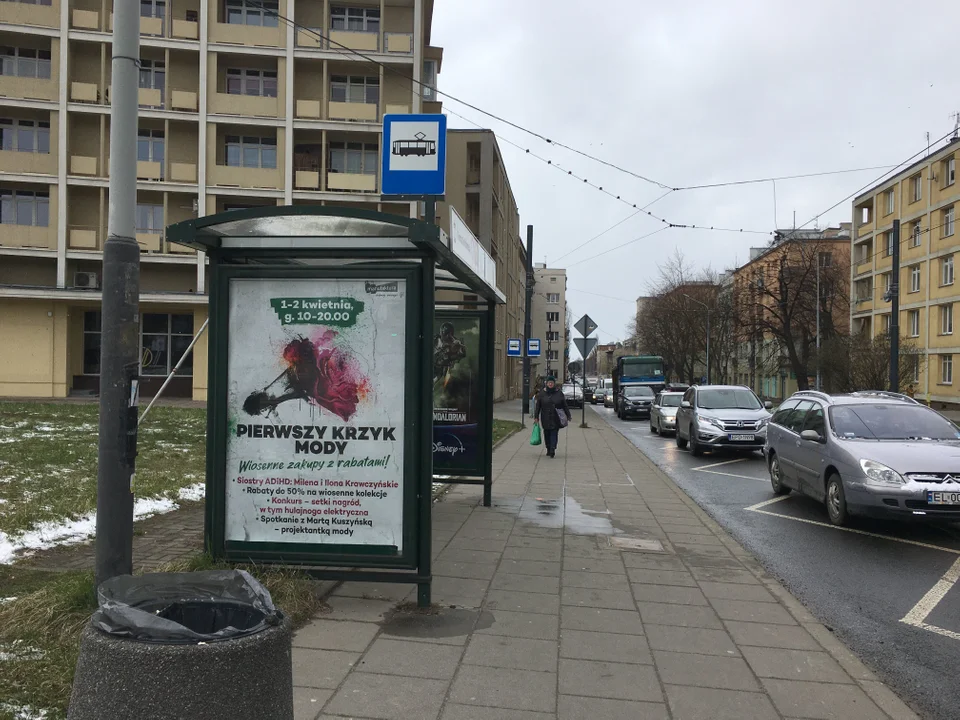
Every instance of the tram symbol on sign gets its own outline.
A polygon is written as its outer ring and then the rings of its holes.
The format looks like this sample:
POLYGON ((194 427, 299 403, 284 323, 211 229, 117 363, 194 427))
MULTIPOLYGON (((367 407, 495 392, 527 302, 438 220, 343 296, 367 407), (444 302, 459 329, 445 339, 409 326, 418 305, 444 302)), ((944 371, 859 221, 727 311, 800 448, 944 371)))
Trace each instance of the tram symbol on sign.
POLYGON ((392 141, 392 154, 400 156, 407 156, 414 155, 421 156, 434 155, 437 153, 436 140, 426 140, 426 135, 422 132, 417 132, 412 140, 405 139, 392 141))

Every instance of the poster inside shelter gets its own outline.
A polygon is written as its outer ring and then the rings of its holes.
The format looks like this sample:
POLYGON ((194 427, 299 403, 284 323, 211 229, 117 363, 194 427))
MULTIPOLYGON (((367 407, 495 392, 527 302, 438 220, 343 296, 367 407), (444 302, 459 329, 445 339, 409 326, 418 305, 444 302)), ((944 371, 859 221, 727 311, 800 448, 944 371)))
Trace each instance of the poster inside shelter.
POLYGON ((406 282, 402 279, 372 280, 235 278, 230 281, 229 314, 226 486, 226 541, 388 546, 403 551, 403 504, 406 282))
POLYGON ((434 471, 481 471, 478 431, 481 411, 480 336, 480 318, 476 316, 457 317, 450 315, 438 315, 435 322, 433 392, 434 404, 433 453, 434 471))

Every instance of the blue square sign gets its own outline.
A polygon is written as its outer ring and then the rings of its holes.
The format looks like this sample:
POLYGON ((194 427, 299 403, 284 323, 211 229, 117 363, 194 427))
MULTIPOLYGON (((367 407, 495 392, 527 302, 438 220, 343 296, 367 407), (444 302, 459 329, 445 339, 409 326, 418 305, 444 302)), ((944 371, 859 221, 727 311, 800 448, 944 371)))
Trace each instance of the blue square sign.
POLYGON ((439 114, 388 114, 383 117, 383 140, 381 150, 381 193, 385 195, 444 195, 445 186, 446 132, 446 116, 439 114))
POLYGON ((527 340, 527 355, 530 357, 541 357, 541 343, 540 339, 531 338, 527 340))
POLYGON ((507 357, 522 357, 521 347, 522 349, 521 340, 518 338, 514 339, 512 338, 507 340, 507 357))

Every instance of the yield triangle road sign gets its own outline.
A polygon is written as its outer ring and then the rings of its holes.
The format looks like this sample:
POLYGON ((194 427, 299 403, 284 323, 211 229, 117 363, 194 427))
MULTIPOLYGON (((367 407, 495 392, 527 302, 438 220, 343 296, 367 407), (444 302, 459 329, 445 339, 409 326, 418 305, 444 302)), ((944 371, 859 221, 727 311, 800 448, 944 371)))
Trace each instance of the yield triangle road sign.
POLYGON ((581 335, 586 336, 590 335, 596 330, 598 326, 589 316, 585 314, 575 323, 574 327, 581 335))
POLYGON ((597 338, 588 338, 574 338, 574 342, 583 359, 586 359, 599 343, 597 338))

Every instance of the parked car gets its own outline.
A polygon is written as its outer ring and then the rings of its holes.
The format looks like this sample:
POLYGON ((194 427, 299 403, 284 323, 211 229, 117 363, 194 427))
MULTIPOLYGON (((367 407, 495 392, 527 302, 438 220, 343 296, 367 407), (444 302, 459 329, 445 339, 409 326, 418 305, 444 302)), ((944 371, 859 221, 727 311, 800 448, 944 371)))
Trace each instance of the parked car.
POLYGON ((851 515, 881 516, 907 518, 960 518, 960 428, 945 417, 903 394, 875 391, 833 396, 813 391, 800 391, 782 403, 770 422, 765 452, 773 490, 778 496, 796 490, 826 504, 828 520, 839 527, 847 523, 851 515))
POLYGON ((768 408, 773 406, 769 403, 762 403, 750 388, 744 386, 722 385, 701 386, 693 385, 685 391, 676 416, 676 444, 682 449, 689 445, 691 453, 699 457, 704 451, 722 448, 753 451, 762 450, 766 441, 766 430, 770 415, 768 408))
POLYGON ((669 392, 678 392, 682 393, 686 391, 690 386, 686 384, 682 383, 669 383, 665 386, 664 391, 669 392))
POLYGON ((612 394, 612 388, 597 388, 593 390, 592 399, 592 404, 596 405, 599 404, 604 404, 607 394, 612 394))
POLYGON ((578 384, 565 384, 560 388, 566 399, 567 405, 570 407, 583 407, 583 388, 578 384))
POLYGON ((589 384, 584 384, 583 389, 584 403, 594 403, 594 395, 597 390, 596 386, 589 384))
POLYGON ((670 392, 664 391, 656 396, 650 412, 650 429, 654 434, 676 433, 676 415, 682 401, 683 392, 670 392))
POLYGON ((622 388, 618 404, 618 417, 624 421, 632 417, 649 417, 655 393, 649 386, 633 385, 622 388))
POLYGON ((604 395, 603 404, 605 408, 615 408, 615 401, 614 389, 611 387, 605 389, 604 395))

